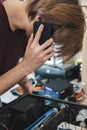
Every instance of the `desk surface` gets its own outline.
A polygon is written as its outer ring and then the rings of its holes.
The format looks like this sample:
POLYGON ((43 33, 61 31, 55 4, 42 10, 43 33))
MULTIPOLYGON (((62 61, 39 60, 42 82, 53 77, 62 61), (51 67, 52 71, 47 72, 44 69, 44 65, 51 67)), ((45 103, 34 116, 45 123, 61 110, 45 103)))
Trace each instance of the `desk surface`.
POLYGON ((1 102, 7 104, 14 100, 18 98, 18 96, 12 94, 11 91, 13 89, 17 87, 18 85, 19 84, 16 85, 12 88, 10 89, 6 92, 0 96, 1 98, 1 102))
MULTIPOLYGON (((7 104, 14 100, 18 98, 18 96, 12 94, 11 91, 13 89, 18 87, 20 85, 17 84, 14 86, 6 92, 4 94, 0 95, 1 99, 1 103, 2 102, 7 104)), ((31 78, 35 79, 33 78, 35 78, 35 74, 33 73, 32 73, 28 75, 28 79, 31 78)))

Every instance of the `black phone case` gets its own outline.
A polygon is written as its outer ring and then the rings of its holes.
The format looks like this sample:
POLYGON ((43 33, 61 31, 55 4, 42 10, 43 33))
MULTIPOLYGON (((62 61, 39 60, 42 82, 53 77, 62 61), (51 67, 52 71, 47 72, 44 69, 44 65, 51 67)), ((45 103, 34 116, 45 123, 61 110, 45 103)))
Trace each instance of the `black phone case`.
POLYGON ((33 28, 34 38, 39 26, 42 24, 44 25, 44 28, 41 34, 41 39, 40 37, 39 44, 41 45, 47 40, 51 37, 52 33, 52 31, 51 24, 47 24, 49 23, 38 21, 40 22, 36 22, 33 24, 33 28))

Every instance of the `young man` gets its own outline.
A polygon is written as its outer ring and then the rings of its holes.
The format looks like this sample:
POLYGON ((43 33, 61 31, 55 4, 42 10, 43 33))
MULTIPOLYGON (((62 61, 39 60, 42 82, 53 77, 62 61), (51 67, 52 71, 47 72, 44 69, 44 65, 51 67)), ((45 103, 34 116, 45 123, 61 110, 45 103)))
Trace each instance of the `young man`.
POLYGON ((60 45, 60 50, 58 51, 58 55, 64 57, 65 61, 66 61, 73 57, 77 52, 81 50, 84 31, 84 17, 81 9, 76 0, 72 2, 72 0, 37 0, 29 0, 25 2, 24 1, 16 0, 7 0, 0 4, 0 94, 4 93, 6 91, 11 88, 11 87, 17 83, 18 83, 27 91, 31 93, 34 91, 38 90, 40 88, 33 88, 32 86, 26 78, 26 77, 29 73, 33 72, 39 67, 47 60, 54 55, 54 51, 52 43, 55 41, 55 43, 60 45), (39 46, 39 40, 44 27, 43 25, 40 26, 36 34, 35 39, 34 37, 32 31, 33 33, 33 23, 36 21, 44 21, 51 24, 52 26, 52 37, 43 44, 39 46), (23 57, 23 60, 18 64, 20 57, 23 57))

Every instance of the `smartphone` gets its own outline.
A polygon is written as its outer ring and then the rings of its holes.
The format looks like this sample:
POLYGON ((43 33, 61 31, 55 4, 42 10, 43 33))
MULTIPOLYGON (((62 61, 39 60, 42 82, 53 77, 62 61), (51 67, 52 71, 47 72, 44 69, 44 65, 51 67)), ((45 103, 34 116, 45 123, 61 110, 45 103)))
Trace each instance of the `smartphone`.
POLYGON ((44 25, 44 28, 41 34, 41 35, 39 42, 40 46, 41 45, 52 36, 52 28, 51 24, 44 22, 38 21, 40 22, 34 22, 33 26, 33 30, 34 36, 34 38, 39 26, 42 24, 44 25))

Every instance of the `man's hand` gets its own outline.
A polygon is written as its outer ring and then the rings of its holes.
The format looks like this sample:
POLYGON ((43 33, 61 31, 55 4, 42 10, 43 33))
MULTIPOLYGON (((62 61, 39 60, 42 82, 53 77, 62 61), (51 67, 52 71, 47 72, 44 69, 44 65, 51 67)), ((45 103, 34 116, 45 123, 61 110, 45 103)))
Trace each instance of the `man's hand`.
POLYGON ((38 30, 34 39, 33 38, 33 33, 31 36, 28 42, 28 43, 25 53, 23 61, 24 65, 24 67, 26 67, 28 72, 30 73, 33 72, 39 67, 47 60, 51 58, 54 54, 54 52, 53 48, 54 48, 52 44, 53 43, 53 39, 51 38, 45 42, 45 43, 41 45, 40 46, 39 41, 41 34, 41 33, 43 30, 44 26, 42 25, 41 24, 38 30))
POLYGON ((24 93, 28 92, 29 93, 31 94, 32 93, 43 89, 44 87, 44 85, 39 87, 40 86, 35 87, 30 83, 28 78, 23 79, 20 83, 19 83, 22 88, 24 93))

